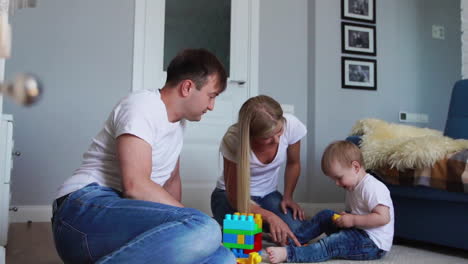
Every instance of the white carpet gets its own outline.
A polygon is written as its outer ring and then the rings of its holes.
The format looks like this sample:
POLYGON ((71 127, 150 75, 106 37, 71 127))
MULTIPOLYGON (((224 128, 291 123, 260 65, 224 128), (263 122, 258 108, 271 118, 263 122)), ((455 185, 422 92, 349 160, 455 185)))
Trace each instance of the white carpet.
MULTIPOLYGON (((468 251, 453 249, 445 247, 416 242, 402 241, 401 243, 394 245, 389 253, 380 260, 366 261, 335 260, 331 260, 321 263, 342 264, 375 263, 384 264, 468 264, 468 251)), ((331 209, 339 212, 343 210, 344 204, 337 203, 335 204, 307 204, 301 203, 302 208, 305 210, 307 216, 311 216, 324 209, 331 209)), ((263 250, 263 263, 269 263, 268 258, 263 250)), ((263 240, 263 247, 274 246, 274 245, 263 240)), ((320 237, 315 239, 316 242, 320 237)))
MULTIPOLYGON (((468 251, 454 250, 443 247, 429 246, 424 246, 394 245, 389 253, 380 260, 364 261, 336 260, 331 260, 322 263, 339 264, 376 263, 381 264, 463 264, 468 264, 468 251)), ((268 258, 264 256, 262 263, 269 263, 268 258)))

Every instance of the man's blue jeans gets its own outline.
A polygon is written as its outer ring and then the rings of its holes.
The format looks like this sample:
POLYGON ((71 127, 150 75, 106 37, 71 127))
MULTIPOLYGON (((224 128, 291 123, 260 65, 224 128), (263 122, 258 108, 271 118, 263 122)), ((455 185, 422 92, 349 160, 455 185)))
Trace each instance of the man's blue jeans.
POLYGON ((60 256, 65 263, 187 263, 195 264, 204 263, 236 263, 234 255, 227 249, 221 246, 221 234, 217 223, 208 216, 197 210, 189 208, 180 208, 157 203, 122 198, 121 193, 109 188, 100 186, 94 183, 70 194, 54 211, 52 222, 53 232, 56 248, 60 256))
POLYGON ((328 210, 323 210, 316 215, 310 220, 305 222, 298 230, 297 237, 301 243, 305 243, 325 232, 328 236, 315 243, 301 247, 297 247, 290 245, 287 246, 287 262, 316 262, 325 261, 333 258, 337 258, 353 260, 367 260, 378 259, 385 255, 386 251, 379 249, 369 237, 365 231, 357 228, 343 229, 338 229, 331 219, 335 212, 328 210))
MULTIPOLYGON (((282 219, 290 228, 293 233, 296 234, 298 228, 299 228, 303 225, 304 221, 300 221, 299 219, 294 220, 292 212, 289 208, 287 214, 283 213, 280 205, 283 198, 282 193, 275 191, 270 193, 263 197, 255 196, 251 196, 251 199, 264 209, 265 209, 274 213, 282 219)), ((236 210, 230 206, 227 196, 226 191, 216 187, 211 196, 211 209, 214 217, 217 222, 222 226, 224 218, 226 214, 232 214, 236 212, 236 210)))

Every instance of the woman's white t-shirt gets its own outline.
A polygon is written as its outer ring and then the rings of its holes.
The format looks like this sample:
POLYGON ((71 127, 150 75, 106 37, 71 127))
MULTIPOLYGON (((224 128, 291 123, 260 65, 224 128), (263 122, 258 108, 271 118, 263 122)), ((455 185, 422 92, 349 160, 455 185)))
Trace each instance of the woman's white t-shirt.
POLYGON ((104 127, 93 140, 89 148, 83 155, 82 165, 74 173, 58 190, 57 198, 77 190, 91 183, 95 182, 102 186, 109 187, 121 191, 121 176, 120 169, 116 155, 116 140, 120 135, 129 134, 136 136, 151 145, 152 151, 152 164, 151 179, 162 186, 169 178, 177 163, 182 147, 185 121, 171 123, 168 119, 166 108, 159 91, 155 89, 137 91, 124 98, 116 105, 105 123, 104 127))
MULTIPOLYGON (((267 164, 260 162, 253 151, 251 151, 250 163, 251 173, 251 183, 250 187, 252 196, 258 196, 262 197, 272 192, 277 190, 278 178, 281 165, 287 160, 287 150, 288 146, 298 142, 300 140, 306 135, 307 131, 305 125, 294 116, 290 114, 284 114, 284 118, 286 119, 284 131, 280 138, 278 149, 273 161, 267 164)), ((220 147, 220 151, 223 157, 235 163, 237 163, 236 153, 232 153, 223 141, 220 147)), ((234 135, 231 140, 233 140, 232 145, 235 146, 239 146, 238 141, 238 129, 236 125, 232 125, 225 134, 231 133, 234 135)), ((221 175, 217 182, 217 188, 225 189, 224 175, 221 175)))

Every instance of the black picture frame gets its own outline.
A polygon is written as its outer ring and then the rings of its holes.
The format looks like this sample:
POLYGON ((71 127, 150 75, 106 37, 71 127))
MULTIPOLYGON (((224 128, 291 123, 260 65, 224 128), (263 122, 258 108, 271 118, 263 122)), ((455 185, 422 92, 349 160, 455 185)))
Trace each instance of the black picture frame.
POLYGON ((342 19, 347 20, 352 20, 371 23, 376 23, 376 0, 341 0, 341 7, 342 19))
POLYGON ((342 32, 342 52, 344 53, 359 54, 363 55, 376 56, 377 53, 376 26, 365 25, 345 22, 342 22, 341 30, 342 32))
POLYGON ((347 89, 377 90, 377 61, 374 59, 367 59, 352 57, 342 57, 342 88, 347 89))

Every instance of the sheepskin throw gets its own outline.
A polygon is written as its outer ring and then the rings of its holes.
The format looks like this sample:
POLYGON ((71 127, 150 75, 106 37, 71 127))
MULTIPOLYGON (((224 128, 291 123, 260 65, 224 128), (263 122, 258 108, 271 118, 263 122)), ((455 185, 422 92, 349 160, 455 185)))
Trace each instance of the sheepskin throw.
POLYGON ((406 125, 390 123, 377 119, 364 119, 356 122, 350 134, 363 136, 360 146, 363 153, 365 164, 367 169, 377 169, 387 167, 394 168, 399 170, 410 169, 418 169, 432 167, 437 160, 445 158, 446 155, 464 149, 468 149, 468 140, 457 140, 444 136, 441 131, 426 128, 422 128, 406 125))

